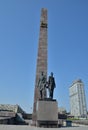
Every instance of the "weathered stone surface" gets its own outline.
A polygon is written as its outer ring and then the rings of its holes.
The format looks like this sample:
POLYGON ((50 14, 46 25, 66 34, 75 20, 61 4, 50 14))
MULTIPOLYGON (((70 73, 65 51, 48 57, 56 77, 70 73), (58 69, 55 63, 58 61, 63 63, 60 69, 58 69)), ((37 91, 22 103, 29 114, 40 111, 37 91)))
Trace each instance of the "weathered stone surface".
POLYGON ((53 100, 55 101, 50 101, 44 100, 46 101, 42 100, 39 100, 37 103, 37 121, 50 121, 48 122, 53 121, 51 122, 56 121, 58 121, 58 106, 57 101, 53 100))
POLYGON ((0 104, 0 111, 5 111, 17 113, 25 113, 19 105, 15 105, 7 104, 0 104))
POLYGON ((37 86, 41 71, 42 73, 43 71, 45 75, 46 74, 47 77, 47 10, 43 8, 41 12, 40 28, 39 42, 38 49, 37 63, 36 72, 35 86, 34 94, 34 98, 33 111, 33 116, 32 120, 35 121, 36 121, 36 107, 37 101, 40 97, 40 95, 37 87, 36 86, 37 86))
POLYGON ((14 105, 6 104, 0 104, 0 111, 8 111, 12 112, 10 111, 17 113, 18 107, 18 105, 14 105))
POLYGON ((16 113, 14 112, 2 111, 0 111, 0 117, 15 117, 16 115, 16 113))

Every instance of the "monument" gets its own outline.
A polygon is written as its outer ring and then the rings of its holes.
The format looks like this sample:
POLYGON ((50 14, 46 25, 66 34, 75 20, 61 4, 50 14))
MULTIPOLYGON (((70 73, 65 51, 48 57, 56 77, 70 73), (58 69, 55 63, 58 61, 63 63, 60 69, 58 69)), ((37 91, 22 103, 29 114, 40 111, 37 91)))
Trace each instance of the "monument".
POLYGON ((35 123, 36 119, 36 108, 37 102, 39 98, 40 94, 39 96, 39 92, 37 86, 40 75, 42 71, 46 74, 47 77, 47 10, 46 9, 42 9, 41 13, 40 28, 39 42, 38 49, 37 63, 36 72, 35 86, 34 93, 34 97, 33 112, 33 118, 32 119, 35 123))
POLYGON ((53 98, 53 94, 55 86, 56 88, 55 80, 53 76, 53 75, 52 71, 51 74, 48 78, 48 81, 47 78, 47 27, 48 29, 47 20, 47 9, 45 9, 43 8, 41 12, 40 29, 39 41, 38 48, 37 64, 36 71, 35 87, 34 92, 34 98, 33 111, 32 118, 33 124, 37 126, 52 127, 54 126, 57 127, 58 121, 58 105, 56 100, 54 99, 53 98), (49 92, 49 97, 47 94, 47 88, 49 92))

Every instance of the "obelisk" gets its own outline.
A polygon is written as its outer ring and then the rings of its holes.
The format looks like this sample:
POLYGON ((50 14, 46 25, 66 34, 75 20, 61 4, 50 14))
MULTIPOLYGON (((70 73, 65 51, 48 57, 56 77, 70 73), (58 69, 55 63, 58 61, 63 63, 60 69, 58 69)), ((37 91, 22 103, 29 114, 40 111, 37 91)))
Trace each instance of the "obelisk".
POLYGON ((40 27, 39 41, 38 48, 37 64, 36 69, 36 77, 35 82, 34 97, 33 112, 32 120, 35 122, 36 120, 36 112, 37 102, 39 98, 39 92, 37 86, 38 82, 41 72, 45 72, 44 73, 47 77, 47 9, 43 8, 42 8, 41 12, 40 27))

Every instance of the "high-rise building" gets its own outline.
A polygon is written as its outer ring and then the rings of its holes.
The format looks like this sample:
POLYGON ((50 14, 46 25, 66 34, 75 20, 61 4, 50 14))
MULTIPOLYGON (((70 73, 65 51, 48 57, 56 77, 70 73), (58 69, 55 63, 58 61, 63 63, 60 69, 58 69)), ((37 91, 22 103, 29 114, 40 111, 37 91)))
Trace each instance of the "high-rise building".
POLYGON ((83 80, 78 79, 80 80, 75 80, 72 85, 71 85, 69 89, 70 99, 70 105, 71 115, 75 116, 76 117, 83 117, 83 118, 87 117, 87 113, 86 100, 85 96, 84 85, 82 81, 83 80))

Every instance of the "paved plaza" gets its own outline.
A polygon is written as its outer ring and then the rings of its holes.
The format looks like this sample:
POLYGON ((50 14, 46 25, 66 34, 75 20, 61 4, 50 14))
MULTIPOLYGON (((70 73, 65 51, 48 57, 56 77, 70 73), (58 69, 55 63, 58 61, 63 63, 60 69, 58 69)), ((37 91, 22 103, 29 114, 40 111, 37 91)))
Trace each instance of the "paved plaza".
POLYGON ((88 126, 80 126, 76 127, 78 126, 74 127, 69 127, 55 128, 41 128, 30 126, 14 125, 0 125, 0 130, 48 130, 52 129, 53 130, 58 130, 56 129, 61 130, 88 130, 88 126))

